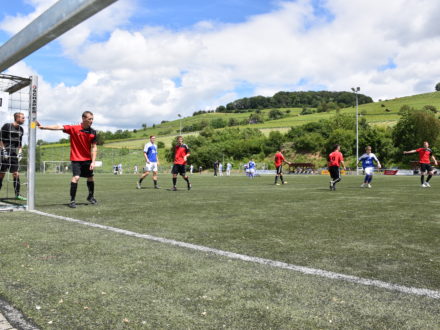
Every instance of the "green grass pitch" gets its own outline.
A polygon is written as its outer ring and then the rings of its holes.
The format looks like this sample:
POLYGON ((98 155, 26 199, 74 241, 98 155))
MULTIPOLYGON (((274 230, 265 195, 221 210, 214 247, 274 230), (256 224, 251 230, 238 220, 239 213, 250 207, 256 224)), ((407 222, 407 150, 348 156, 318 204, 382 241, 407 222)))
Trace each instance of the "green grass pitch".
MULTIPOLYGON (((440 312, 440 300, 305 274, 140 239, 26 212, 0 213, 0 296, 20 310, 41 329, 334 329, 437 329, 440 312)), ((99 205, 87 205, 85 180, 80 181, 77 198, 78 208, 74 210, 67 208, 70 176, 66 175, 37 175, 37 210, 132 231, 256 257, 418 288, 440 291, 440 219, 439 208, 440 178, 434 176, 431 188, 421 188, 419 178, 374 176, 372 189, 360 189, 363 177, 346 176, 334 192, 329 191, 327 176, 286 176, 287 185, 275 186, 271 175, 251 179, 242 176, 220 177, 194 174, 191 178, 194 189, 186 191, 183 179, 178 178, 178 192, 170 191, 172 175, 164 174, 159 177, 160 190, 153 190, 151 178, 147 177, 141 190, 135 189, 137 175, 114 175, 96 175, 96 195, 99 205)))

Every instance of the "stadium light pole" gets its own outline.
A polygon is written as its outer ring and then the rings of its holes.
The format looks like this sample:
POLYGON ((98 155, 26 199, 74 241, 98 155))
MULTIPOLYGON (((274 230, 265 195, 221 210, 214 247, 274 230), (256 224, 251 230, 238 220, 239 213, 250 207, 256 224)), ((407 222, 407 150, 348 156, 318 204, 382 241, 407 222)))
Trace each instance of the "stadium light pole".
POLYGON ((356 109, 356 175, 359 175, 358 167, 357 165, 357 161, 359 158, 359 134, 358 115, 358 94, 360 90, 360 87, 355 87, 357 88, 352 87, 351 89, 355 95, 356 109))
POLYGON ((181 137, 182 133, 182 118, 181 114, 178 114, 178 116, 180 119, 180 134, 179 134, 181 137))

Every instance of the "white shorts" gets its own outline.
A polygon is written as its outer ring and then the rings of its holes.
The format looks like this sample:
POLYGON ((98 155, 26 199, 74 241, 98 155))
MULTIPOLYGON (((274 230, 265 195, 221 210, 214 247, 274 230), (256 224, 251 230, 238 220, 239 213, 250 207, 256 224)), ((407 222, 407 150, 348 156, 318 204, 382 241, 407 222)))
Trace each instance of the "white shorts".
POLYGON ((144 172, 157 172, 158 170, 158 166, 157 162, 149 162, 151 163, 146 163, 144 170, 144 172))
POLYGON ((255 169, 249 169, 249 173, 251 174, 255 174, 255 169))
POLYGON ((373 175, 374 171, 374 167, 368 167, 364 169, 365 174, 368 175, 373 175))

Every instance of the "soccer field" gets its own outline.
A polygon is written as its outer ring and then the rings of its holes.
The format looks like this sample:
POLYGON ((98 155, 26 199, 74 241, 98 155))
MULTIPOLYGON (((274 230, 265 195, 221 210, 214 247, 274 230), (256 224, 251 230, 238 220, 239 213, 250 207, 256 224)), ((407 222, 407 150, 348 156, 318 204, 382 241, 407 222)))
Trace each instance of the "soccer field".
POLYGON ((438 329, 440 310, 440 220, 439 207, 440 179, 434 176, 431 188, 420 188, 419 177, 374 177, 372 189, 360 189, 363 177, 346 176, 333 193, 328 188, 327 176, 287 176, 288 185, 273 186, 273 176, 250 179, 243 177, 216 177, 196 174, 191 177, 193 189, 189 192, 179 177, 177 192, 170 191, 171 175, 159 176, 160 190, 153 190, 151 178, 144 179, 142 191, 135 189, 136 176, 97 175, 96 180, 96 195, 99 205, 87 205, 85 181, 80 182, 77 195, 78 209, 67 208, 69 184, 69 175, 42 175, 37 177, 37 209, 43 212, 157 237, 252 257, 247 261, 213 253, 132 236, 122 233, 27 212, 1 213, 0 270, 0 296, 20 310, 41 329, 265 329, 330 328, 365 329, 438 329), (257 258, 390 283, 389 289, 280 268, 274 263, 260 264, 257 258), (393 290, 393 285, 414 289, 414 294, 393 290), (436 297, 420 295, 424 289, 430 290, 436 297))

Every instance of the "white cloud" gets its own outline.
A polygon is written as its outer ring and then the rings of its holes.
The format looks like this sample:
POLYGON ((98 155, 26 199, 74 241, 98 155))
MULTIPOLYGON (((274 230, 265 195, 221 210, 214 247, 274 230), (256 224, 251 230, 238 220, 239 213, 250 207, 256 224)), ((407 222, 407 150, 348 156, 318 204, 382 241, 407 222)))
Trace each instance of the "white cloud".
POLYGON ((164 119, 175 119, 178 113, 189 115, 194 111, 230 102, 238 96, 236 88, 244 83, 255 88, 256 94, 270 95, 279 90, 293 89, 306 90, 322 86, 329 90, 348 90, 354 86, 361 86, 361 92, 379 99, 432 91, 440 75, 440 28, 436 19, 440 13, 440 3, 426 0, 390 0, 385 2, 377 0, 361 0, 349 2, 342 0, 328 0, 324 3, 333 16, 330 20, 316 16, 309 0, 299 0, 295 2, 281 2, 278 10, 249 18, 246 22, 237 24, 221 24, 205 20, 186 30, 171 31, 161 27, 146 26, 137 31, 122 28, 135 9, 134 2, 118 2, 119 8, 115 5, 63 36, 61 42, 67 55, 80 65, 88 69, 89 73, 83 82, 74 87, 42 85, 41 92, 42 117, 51 122, 60 117, 69 122, 77 119, 82 110, 90 109, 96 113, 96 124, 108 128, 137 128, 143 123, 157 123, 164 119), (109 30, 111 35, 100 42, 94 42, 90 35, 105 35, 109 30), (391 60, 397 65, 392 69, 379 69, 391 60))

